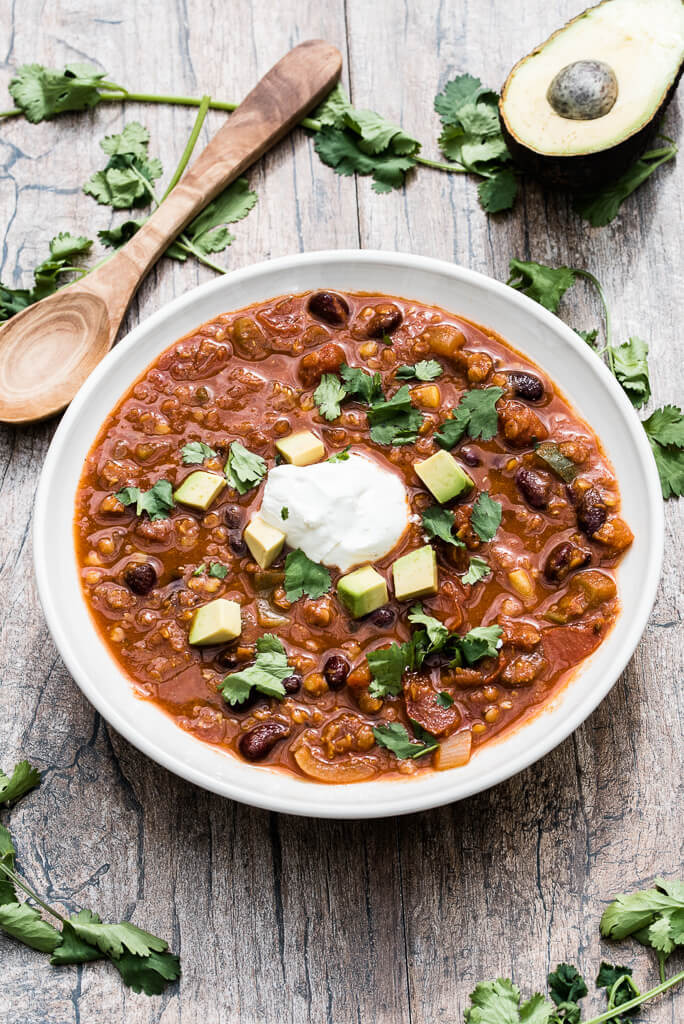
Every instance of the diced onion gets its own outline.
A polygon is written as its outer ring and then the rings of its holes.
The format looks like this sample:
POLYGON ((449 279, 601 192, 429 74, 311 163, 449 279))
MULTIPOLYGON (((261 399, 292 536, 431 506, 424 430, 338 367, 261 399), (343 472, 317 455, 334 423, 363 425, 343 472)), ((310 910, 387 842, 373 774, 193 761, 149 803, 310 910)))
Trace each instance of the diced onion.
POLYGON ((452 735, 440 743, 439 748, 435 755, 434 762, 435 769, 439 771, 447 770, 454 767, 465 765, 469 760, 471 755, 472 739, 470 730, 462 730, 452 735))

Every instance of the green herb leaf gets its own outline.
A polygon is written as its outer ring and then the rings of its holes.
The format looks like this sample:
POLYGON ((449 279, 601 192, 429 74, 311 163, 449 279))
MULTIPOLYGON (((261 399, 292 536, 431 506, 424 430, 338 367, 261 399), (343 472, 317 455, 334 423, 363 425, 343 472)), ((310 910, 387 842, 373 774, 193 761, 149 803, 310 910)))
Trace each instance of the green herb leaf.
POLYGON ((412 740, 404 726, 397 722, 390 722, 373 728, 373 733, 378 744, 394 753, 400 759, 412 759, 423 756, 439 748, 439 743, 432 737, 432 742, 427 742, 412 740))
POLYGON ((0 769, 0 804, 14 802, 39 785, 41 780, 40 772, 26 760, 22 760, 15 765, 10 778, 0 769))
POLYGON ((61 943, 61 936, 59 931, 42 919, 39 913, 35 908, 25 903, 6 903, 0 906, 0 929, 31 948, 44 952, 51 952, 61 943))
POLYGON ((575 199, 574 210, 594 227, 605 226, 616 217, 623 202, 663 164, 673 159, 677 152, 677 145, 673 144, 644 153, 642 157, 633 163, 623 175, 596 191, 585 194, 575 199))
POLYGON ((332 463, 346 461, 349 459, 349 452, 352 445, 347 445, 345 448, 329 457, 327 461, 332 463))
POLYGON ((195 464, 200 465, 208 458, 213 458, 217 456, 217 452, 201 441, 192 441, 182 447, 181 452, 183 464, 188 465, 195 464))
POLYGON ((443 372, 442 366, 435 360, 422 360, 413 365, 402 364, 397 370, 395 376, 399 379, 416 379, 427 382, 432 381, 440 377, 443 372))
POLYGON ((461 402, 458 407, 454 408, 452 411, 451 417, 443 422, 439 431, 435 433, 435 439, 441 447, 450 450, 462 439, 466 432, 470 421, 470 411, 461 402))
POLYGON ((3 869, 8 869, 14 872, 16 851, 13 844, 11 836, 8 830, 0 824, 0 906, 7 904, 11 904, 18 903, 18 898, 12 880, 8 877, 3 869))
POLYGON ((440 691, 436 696, 435 701, 437 704, 439 706, 446 709, 450 708, 454 703, 454 698, 448 693, 444 691, 440 691))
POLYGON ((99 85, 106 77, 106 72, 100 72, 93 66, 86 63, 72 63, 66 65, 63 71, 47 68, 38 64, 23 65, 17 69, 9 85, 9 91, 16 105, 32 123, 48 120, 60 113, 71 111, 79 111, 94 107, 100 100, 99 85))
POLYGON ((456 547, 465 547, 463 541, 453 535, 452 530, 454 523, 454 513, 438 506, 431 506, 422 513, 422 526, 429 538, 438 538, 456 547))
POLYGON ((576 332, 589 346, 593 348, 598 337, 598 329, 595 328, 590 330, 576 330, 576 332))
MULTIPOLYGON (((635 997, 640 995, 640 991, 632 979, 632 969, 617 965, 612 965, 602 962, 596 981, 597 987, 605 989, 609 1009, 617 1009, 635 997)), ((614 1024, 622 1024, 625 1018, 615 1015, 614 1024)), ((637 1008, 627 1011, 628 1016, 634 1015, 637 1008)))
POLYGON ((223 579, 227 576, 228 568, 223 564, 219 562, 212 562, 210 565, 208 575, 214 578, 223 579))
POLYGON ((301 549, 296 549, 288 554, 285 561, 285 577, 284 584, 287 600, 292 602, 297 600, 306 594, 309 598, 315 599, 328 592, 331 586, 331 575, 325 567, 309 559, 301 549))
MULTIPOLYGON (((89 943, 80 938, 69 921, 65 921, 61 930, 61 943, 53 952, 49 962, 54 966, 62 966, 96 961, 104 958, 104 953, 89 943)), ((84 913, 89 914, 89 910, 84 913)))
POLYGON ((371 437, 376 443, 390 445, 401 445, 415 442, 423 419, 422 414, 412 406, 408 384, 404 385, 388 400, 380 400, 373 403, 367 413, 371 437))
POLYGON ((289 511, 288 507, 284 506, 283 506, 280 513, 282 521, 286 521, 289 517, 289 511))
POLYGON ((140 219, 129 219, 124 221, 114 228, 98 230, 97 234, 102 244, 109 248, 118 249, 128 242, 141 228, 148 218, 145 217, 140 219))
POLYGON ((74 267, 75 261, 89 252, 93 244, 91 240, 81 236, 74 236, 67 232, 62 232, 53 238, 49 244, 50 255, 34 269, 34 286, 30 289, 12 289, 0 284, 0 321, 7 320, 30 305, 52 294, 65 283, 60 276, 82 268, 74 267))
POLYGON ((538 993, 521 1005, 519 989, 508 979, 500 978, 493 981, 479 983, 470 996, 471 1006, 466 1009, 464 1015, 465 1024, 556 1024, 555 1008, 538 993))
POLYGON ((633 406, 637 409, 641 408, 651 397, 648 363, 648 345, 637 337, 630 337, 628 342, 622 344, 612 349, 616 378, 627 394, 633 406))
POLYGON ((83 187, 83 191, 94 198, 100 205, 108 205, 115 209, 129 209, 134 206, 147 205, 154 194, 154 183, 163 173, 161 162, 148 156, 149 131, 137 121, 126 124, 121 133, 105 137, 99 144, 109 159, 104 169, 93 174, 83 187))
POLYGON ((618 940, 633 935, 638 941, 655 949, 663 960, 678 946, 684 946, 684 883, 656 878, 654 888, 618 896, 603 913, 600 925, 601 933, 604 937, 618 940))
POLYGON ((459 639, 459 648, 466 662, 471 665, 485 657, 497 657, 501 644, 502 628, 497 625, 475 627, 459 639))
POLYGON ((225 470, 225 474, 230 486, 236 489, 241 495, 258 486, 267 473, 267 464, 261 456, 248 450, 239 442, 235 441, 230 444, 229 454, 225 470))
POLYGON ((472 585, 488 577, 491 573, 491 569, 487 562, 479 556, 471 556, 468 570, 461 578, 462 583, 472 585))
MULTIPOLYGON (((225 225, 235 223, 247 216, 257 202, 258 195, 250 189, 247 179, 239 178, 229 186, 214 200, 185 228, 183 235, 200 254, 205 255, 221 252, 234 241, 234 237, 225 225)), ((166 255, 184 262, 189 254, 180 239, 167 249, 166 255)))
POLYGON ((459 404, 452 412, 452 416, 441 425, 441 430, 435 434, 436 441, 444 448, 451 449, 460 441, 466 432, 473 439, 491 440, 496 434, 498 427, 498 415, 495 403, 504 395, 503 389, 498 387, 490 387, 482 389, 474 389, 466 391, 461 398, 459 404))
POLYGON ((415 605, 411 610, 408 616, 408 620, 413 624, 424 626, 430 645, 430 650, 437 650, 443 647, 450 635, 446 626, 439 620, 424 613, 421 605, 415 605))
POLYGON ((144 958, 125 952, 118 958, 111 960, 121 975, 124 983, 137 993, 143 992, 149 996, 161 994, 167 983, 178 979, 180 975, 180 962, 177 956, 169 952, 153 952, 144 958))
POLYGON ((509 168, 503 168, 495 174, 481 182, 478 188, 478 196, 483 209, 488 215, 511 209, 514 205, 518 187, 518 180, 513 170, 509 168))
POLYGON ((389 695, 398 696, 402 690, 403 673, 412 667, 412 647, 410 643, 401 645, 393 642, 389 647, 378 649, 368 653, 367 658, 372 677, 369 689, 370 695, 375 698, 382 698, 389 695))
POLYGON ((484 542, 490 542, 496 533, 501 522, 502 514, 502 507, 500 503, 492 499, 487 491, 483 491, 478 497, 473 506, 471 517, 471 524, 478 537, 484 542))
POLYGON ((347 391, 335 374, 323 374, 319 384, 314 393, 313 398, 322 416, 328 421, 332 421, 338 418, 341 413, 340 403, 347 397, 347 391))
POLYGON ((169 481, 162 479, 147 491, 142 491, 136 487, 127 487, 114 495, 125 507, 136 503, 136 513, 139 517, 146 511, 151 521, 168 518, 169 514, 175 507, 175 502, 173 498, 173 488, 169 481))
POLYGON ((124 921, 117 924, 103 923, 98 915, 88 910, 83 910, 69 919, 74 931, 79 938, 100 950, 104 955, 119 958, 125 949, 141 958, 147 956, 154 951, 160 952, 168 949, 168 944, 163 940, 129 922, 124 921))
POLYGON ((225 700, 232 705, 240 704, 246 700, 253 687, 267 696, 280 699, 285 696, 285 689, 281 682, 294 672, 288 661, 284 646, 278 638, 271 634, 266 634, 256 641, 257 656, 254 663, 245 669, 227 675, 219 686, 225 700))
POLYGON ((555 313, 565 292, 575 283, 576 275, 574 269, 564 266, 554 268, 532 261, 524 261, 512 259, 509 264, 509 277, 507 284, 517 290, 521 291, 551 311, 555 313))
POLYGON ((383 397, 382 386, 382 379, 380 373, 369 374, 361 368, 353 367, 343 364, 340 371, 347 395, 351 398, 355 398, 370 405, 383 397))
POLYGON ((553 442, 544 442, 537 445, 535 449, 535 454, 547 464, 564 482, 569 483, 574 479, 577 473, 577 468, 574 462, 561 453, 559 446, 553 442))
POLYGON ((554 1003, 558 1006, 574 1003, 588 994, 588 989, 583 977, 575 967, 566 963, 557 964, 555 972, 549 973, 547 980, 551 997, 554 1003))
POLYGON ((684 415, 677 406, 667 405, 654 411, 642 424, 646 432, 654 455, 660 478, 663 498, 678 497, 684 494, 684 415))

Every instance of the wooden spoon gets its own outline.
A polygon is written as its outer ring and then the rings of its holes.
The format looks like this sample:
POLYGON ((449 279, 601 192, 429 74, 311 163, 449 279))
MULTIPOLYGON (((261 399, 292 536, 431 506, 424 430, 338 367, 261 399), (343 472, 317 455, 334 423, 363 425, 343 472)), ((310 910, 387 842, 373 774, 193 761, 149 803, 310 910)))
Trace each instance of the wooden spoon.
POLYGON ((294 48, 271 69, 244 100, 138 233, 106 263, 82 279, 14 316, 0 331, 0 422, 25 423, 42 419, 61 411, 69 403, 85 379, 112 346, 124 314, 141 280, 183 228, 217 195, 293 127, 333 87, 342 70, 339 50, 324 41, 307 41, 294 48))

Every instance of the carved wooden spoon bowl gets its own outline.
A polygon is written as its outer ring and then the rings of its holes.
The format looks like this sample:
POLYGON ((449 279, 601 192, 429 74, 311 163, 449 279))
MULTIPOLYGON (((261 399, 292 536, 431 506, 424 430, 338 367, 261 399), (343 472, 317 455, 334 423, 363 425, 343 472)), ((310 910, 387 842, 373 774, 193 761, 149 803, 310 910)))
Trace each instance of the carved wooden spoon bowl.
POLYGON ((228 120, 152 216, 124 247, 92 273, 16 315, 0 331, 0 422, 25 423, 43 419, 60 411, 69 403, 85 379, 112 346, 129 303, 144 276, 191 219, 303 117, 333 87, 341 72, 341 57, 337 49, 324 41, 307 41, 294 48, 266 74, 228 120))

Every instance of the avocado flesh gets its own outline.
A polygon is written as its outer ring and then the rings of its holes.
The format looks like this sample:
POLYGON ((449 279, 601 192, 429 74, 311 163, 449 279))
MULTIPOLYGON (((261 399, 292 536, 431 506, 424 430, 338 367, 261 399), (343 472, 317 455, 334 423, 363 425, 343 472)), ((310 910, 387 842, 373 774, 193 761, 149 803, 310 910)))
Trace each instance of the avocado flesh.
POLYGON ((684 63, 684 3, 680 0, 608 0, 582 13, 514 67, 502 91, 500 109, 503 131, 513 157, 528 171, 572 188, 592 187, 620 174, 644 149, 657 126, 657 121, 674 91, 684 63), (614 71, 618 86, 617 99, 606 115, 581 121, 558 115, 546 97, 551 82, 561 70, 577 61, 602 61, 614 71))

